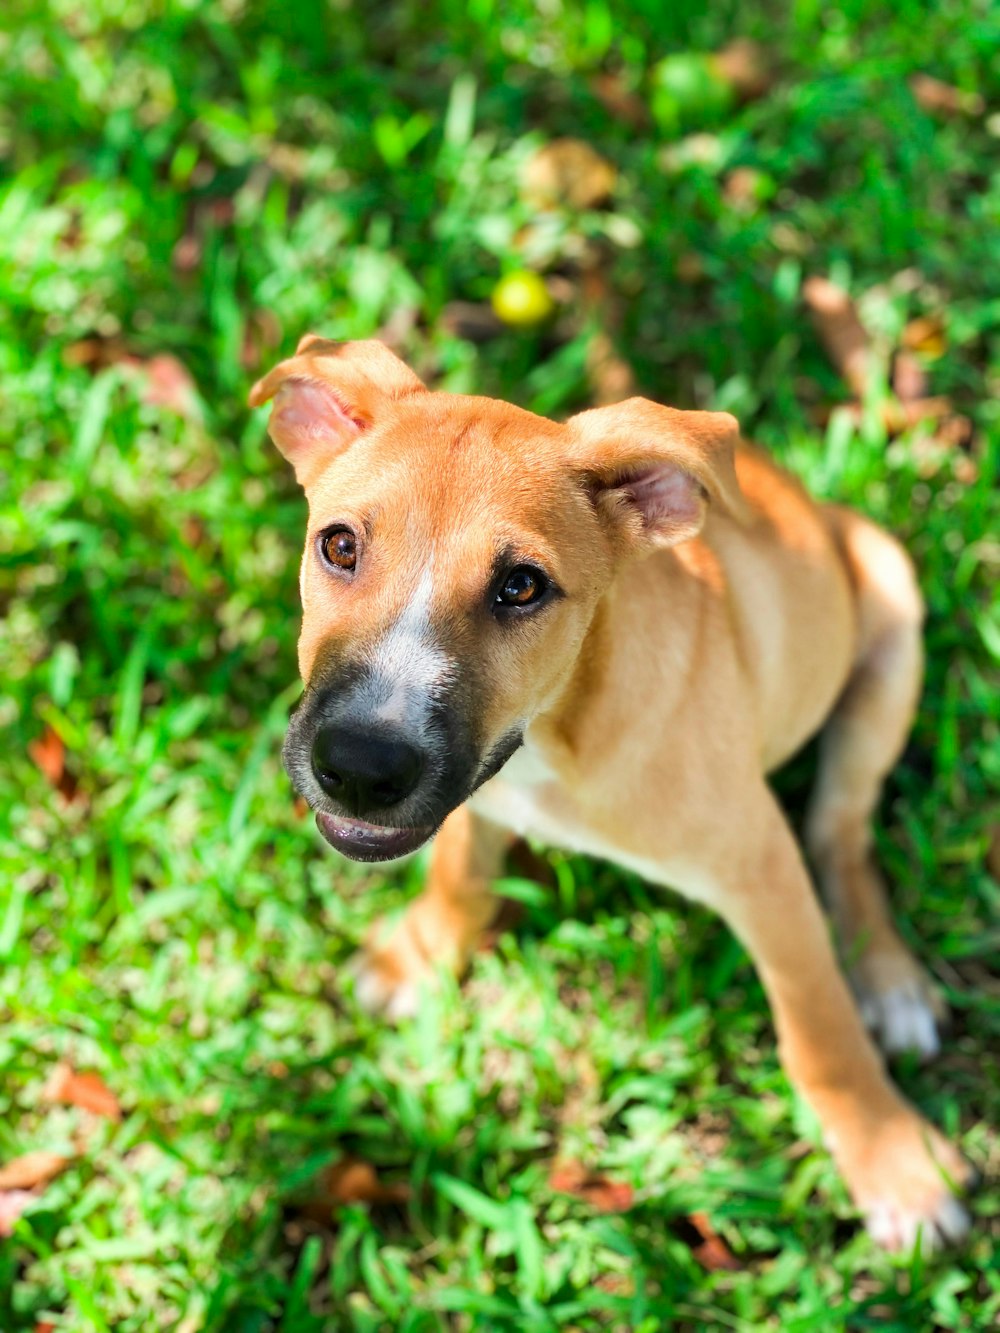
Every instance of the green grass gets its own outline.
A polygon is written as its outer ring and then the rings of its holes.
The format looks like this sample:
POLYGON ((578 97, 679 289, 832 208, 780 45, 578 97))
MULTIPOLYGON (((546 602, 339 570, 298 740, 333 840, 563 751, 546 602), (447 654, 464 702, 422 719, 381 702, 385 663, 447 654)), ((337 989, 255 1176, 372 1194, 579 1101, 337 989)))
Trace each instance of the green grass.
MULTIPOLYGON (((985 867, 1000 772, 997 443, 1000 432, 1000 128, 995 115, 934 118, 915 106, 906 77, 922 69, 999 104, 999 12, 987 3, 662 5, 405 2, 379 6, 227 0, 11 0, 0 20, 0 727, 0 1160, 72 1142, 83 1113, 45 1105, 39 1093, 57 1058, 101 1072, 126 1114, 89 1131, 81 1158, 40 1196, 0 1248, 0 1329, 259 1331, 499 1329, 985 1329, 1000 1317, 997 1168, 1000 1113, 1000 888, 985 867), (727 407, 822 493, 851 502, 894 527, 915 555, 930 608, 928 682, 916 731, 887 795, 878 833, 902 931, 939 975, 956 1017, 944 1055, 932 1068, 899 1067, 905 1090, 992 1175, 966 1251, 927 1262, 887 1259, 859 1232, 827 1155, 779 1070, 762 992, 745 957, 718 922, 612 868, 550 853, 557 891, 519 887, 524 918, 413 1023, 389 1030, 358 1012, 345 968, 370 922, 414 894, 424 864, 374 875, 336 859, 295 812, 277 752, 295 687, 296 566, 304 506, 244 397, 253 377, 312 327, 334 337, 369 336, 394 317, 408 358, 442 387, 495 393, 557 416, 587 403, 586 322, 570 309, 555 328, 472 345, 447 332, 446 303, 485 298, 502 272, 522 266, 518 169, 533 147, 566 132, 585 136, 621 169, 612 212, 563 217, 546 240, 554 269, 573 235, 602 236, 624 311, 618 340, 646 392, 677 404, 727 407), (941 316, 945 349, 929 367, 932 387, 975 421, 975 480, 960 449, 930 454, 920 429, 887 443, 874 399, 859 426, 816 410, 846 397, 801 307, 801 280, 818 272, 850 287, 883 349, 915 315, 941 316), (674 131, 620 124, 592 93, 590 75, 612 67, 645 99, 654 63, 670 51, 714 50, 738 33, 770 50, 777 76, 770 94, 711 123, 713 161, 681 168, 663 162, 674 131), (319 1220, 299 1209, 323 1167, 349 1153, 414 1189, 408 1207, 351 1206, 319 1220), (632 1211, 606 1216, 548 1187, 556 1154, 578 1158, 636 1189, 632 1211), (179 357, 198 389, 184 416, 152 402, 123 355, 179 357), (740 1262, 740 1271, 705 1271, 693 1253, 686 1216, 705 1211, 740 1262), (27 754, 47 726, 64 739, 76 800, 57 795, 27 754), (747 213, 727 202, 723 178, 737 164, 765 173, 767 198, 747 213)), ((793 811, 807 790, 808 755, 779 779, 793 811)))

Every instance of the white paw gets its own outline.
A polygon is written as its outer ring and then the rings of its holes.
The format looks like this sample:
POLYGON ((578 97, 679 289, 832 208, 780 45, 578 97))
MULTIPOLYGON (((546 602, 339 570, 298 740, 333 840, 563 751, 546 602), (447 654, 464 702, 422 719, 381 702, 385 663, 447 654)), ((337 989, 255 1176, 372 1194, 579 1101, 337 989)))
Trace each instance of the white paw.
POLYGON ((970 1217, 968 1211, 958 1199, 948 1194, 942 1194, 934 1206, 925 1212, 912 1211, 892 1202, 874 1202, 865 1209, 865 1224, 872 1239, 888 1251, 911 1253, 919 1241, 921 1252, 926 1255, 963 1239, 970 1229, 970 1217))
POLYGON ((376 960, 367 958, 363 954, 354 968, 354 994, 360 1006, 368 1013, 381 1015, 392 1023, 415 1015, 419 1007, 420 985, 419 981, 396 981, 390 978, 376 960))
POLYGON ((926 985, 919 979, 915 978, 881 992, 860 990, 859 1007, 864 1022, 875 1035, 884 1051, 890 1055, 913 1050, 924 1059, 931 1059, 939 1053, 938 1012, 926 985))

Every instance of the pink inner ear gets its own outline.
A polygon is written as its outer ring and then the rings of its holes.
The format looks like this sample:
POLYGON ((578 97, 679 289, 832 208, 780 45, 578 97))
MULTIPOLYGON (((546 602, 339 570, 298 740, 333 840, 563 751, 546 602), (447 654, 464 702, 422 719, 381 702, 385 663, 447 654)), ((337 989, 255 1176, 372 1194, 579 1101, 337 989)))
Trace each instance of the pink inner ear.
POLYGON ((275 396, 269 428, 271 435, 284 453, 290 454, 319 445, 344 447, 364 428, 364 422, 352 417, 328 386, 315 381, 292 377, 281 385, 275 396))
POLYGON ((647 528, 671 531, 699 524, 702 512, 703 494, 701 486, 695 478, 674 465, 662 464, 636 474, 619 483, 619 487, 624 491, 640 512, 647 528))

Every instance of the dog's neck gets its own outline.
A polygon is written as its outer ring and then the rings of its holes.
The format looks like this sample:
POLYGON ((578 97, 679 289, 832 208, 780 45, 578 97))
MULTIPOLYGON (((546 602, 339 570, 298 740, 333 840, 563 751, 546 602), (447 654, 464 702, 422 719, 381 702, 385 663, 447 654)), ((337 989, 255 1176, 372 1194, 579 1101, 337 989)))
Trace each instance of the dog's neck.
POLYGON ((560 688, 525 731, 525 747, 556 774, 575 783, 583 770, 607 756, 616 736, 629 735, 640 700, 656 698, 657 726, 662 735, 664 720, 685 706, 705 617, 724 589, 713 553, 700 541, 691 541, 676 549, 662 550, 626 568, 597 604, 590 626, 560 688))

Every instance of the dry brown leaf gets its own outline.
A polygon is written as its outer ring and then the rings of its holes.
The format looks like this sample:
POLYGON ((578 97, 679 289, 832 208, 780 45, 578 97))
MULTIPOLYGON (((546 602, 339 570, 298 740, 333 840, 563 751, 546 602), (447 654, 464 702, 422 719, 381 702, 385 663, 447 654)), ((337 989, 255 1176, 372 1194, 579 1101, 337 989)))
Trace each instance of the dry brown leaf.
POLYGON ((117 1121, 121 1119, 121 1109, 118 1099, 108 1088, 101 1077, 95 1073, 77 1073, 68 1062, 60 1062, 53 1070, 42 1092, 42 1100, 51 1104, 72 1105, 96 1115, 117 1121))
POLYGON ((66 746, 62 738, 51 725, 47 724, 43 734, 28 745, 28 754, 47 781, 68 802, 72 802, 78 794, 78 785, 75 778, 66 769, 66 746))
POLYGON ((985 109, 985 102, 980 94, 959 89, 927 74, 917 73, 910 77, 909 85, 914 97, 920 106, 928 112, 949 115, 959 114, 973 116, 981 115, 985 109))
POLYGON ((0 1238, 10 1237, 13 1233, 14 1225, 26 1208, 37 1196, 36 1192, 25 1190, 0 1191, 0 1238))
POLYGON ((125 344, 117 337, 104 337, 95 335, 81 339, 67 345, 63 350, 62 357, 64 364, 68 366, 84 366, 96 373, 125 359, 127 355, 125 344))
MULTIPOLYGON (((947 396, 935 396, 904 402, 897 402, 890 400, 881 405, 880 411, 883 423, 888 432, 895 434, 927 421, 939 421, 943 423, 952 411, 952 402, 947 396)), ((846 412, 854 419, 860 421, 864 410, 860 404, 850 404, 838 409, 846 412)), ((944 425, 938 428, 939 439, 944 425)))
POLYGON ((707 1271, 740 1271, 742 1267, 739 1261, 716 1231, 705 1213, 700 1212, 689 1215, 687 1220, 700 1237, 699 1241, 692 1245, 692 1254, 707 1271))
POLYGON ((723 196, 728 204, 736 210, 745 213, 754 211, 762 200, 762 183, 765 179, 760 171, 747 165, 732 169, 726 176, 723 185, 723 196))
POLYGON ((628 1211, 634 1200, 634 1191, 632 1186, 626 1182, 615 1181, 600 1173, 592 1171, 579 1161, 567 1159, 553 1165, 549 1177, 549 1186, 555 1192, 569 1194, 586 1202, 598 1211, 607 1213, 628 1211))
POLYGON ((178 239, 173 249, 172 256, 173 267, 180 273, 189 273, 195 270, 200 264, 203 252, 201 240, 193 232, 189 232, 178 239))
POLYGON ((737 38, 713 56, 712 61, 716 71, 733 90, 740 99, 746 101, 761 97, 770 89, 773 80, 764 49, 750 38, 737 38))
POLYGON ((385 1204, 390 1203, 405 1203, 410 1199, 412 1192, 409 1184, 399 1183, 386 1185, 381 1182, 373 1165, 361 1159, 345 1158, 328 1168, 321 1178, 324 1200, 335 1206, 357 1203, 385 1204))
POLYGON ((578 209, 594 209, 606 203, 613 191, 617 180, 617 169, 583 140, 562 137, 543 146, 527 161, 522 180, 522 192, 526 201, 536 208, 544 209, 562 205, 578 209))
POLYGON ((649 121, 649 111, 643 99, 636 93, 630 90, 620 74, 605 72, 594 75, 590 82, 591 90, 613 118, 635 129, 647 128, 649 121))
POLYGON ((61 1173, 73 1160, 71 1156, 44 1150, 37 1150, 13 1159, 0 1168, 0 1191, 30 1190, 48 1183, 61 1173))
POLYGON ((194 380, 182 362, 174 354, 160 353, 143 362, 133 358, 132 362, 141 375, 143 382, 141 393, 142 400, 149 405, 162 407, 187 420, 200 421, 202 415, 194 380))
MULTIPOLYGON (((938 441, 953 449, 962 449, 967 448, 973 444, 974 428, 972 420, 966 415, 956 414, 944 415, 936 430, 935 436, 938 441)), ((927 402, 933 402, 938 400, 923 400, 927 402)), ((970 464, 974 460, 969 459, 970 464)))
POLYGON ((631 367, 617 352, 613 341, 605 331, 599 330, 590 338, 586 350, 586 368, 592 391, 592 398, 595 405, 606 405, 622 401, 637 392, 636 380, 631 367))
POLYGON ((863 398, 866 392, 872 364, 872 353, 868 337, 849 294, 827 279, 814 275, 803 284, 803 296, 818 334, 833 365, 856 397, 863 398))
POLYGON ((900 340, 904 348, 917 353, 928 359, 934 360, 943 355, 947 347, 944 322, 939 315, 923 315, 915 318, 908 323, 902 333, 900 340))
POLYGON ((901 403, 919 400, 927 396, 928 378, 920 360, 905 348, 896 354, 892 368, 892 389, 901 403))
POLYGON ((187 515, 182 520, 179 526, 179 533, 185 545, 192 549, 197 549, 205 539, 207 530, 203 520, 195 515, 187 515))
POLYGON ((702 281, 705 276, 705 269, 703 261, 697 253, 689 250, 681 253, 678 257, 675 264, 675 274, 678 280, 687 285, 693 285, 702 281))
POLYGON ((602 1291, 620 1297, 634 1296, 635 1286, 635 1280, 632 1274, 611 1272, 602 1274, 595 1279, 595 1286, 602 1291))
MULTIPOLYGON (((270 309, 259 309, 252 312, 245 322, 240 357, 241 365, 248 370, 257 370, 265 360, 269 360, 282 339, 282 326, 277 316, 270 309)), ((383 329, 377 336, 383 341, 389 341, 383 329)))

